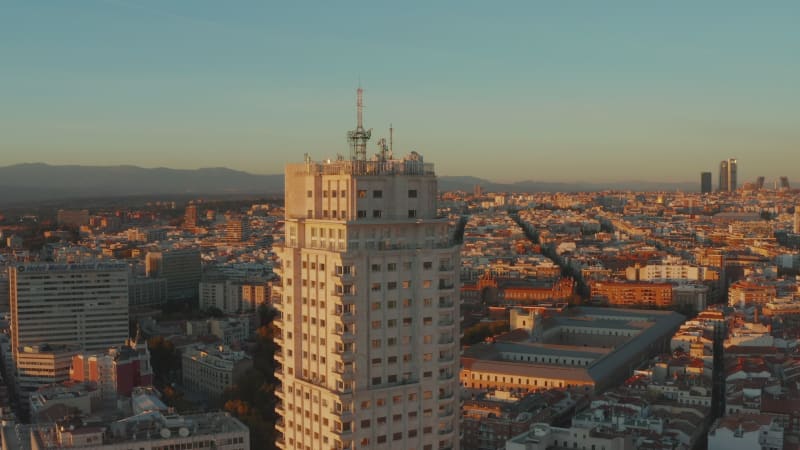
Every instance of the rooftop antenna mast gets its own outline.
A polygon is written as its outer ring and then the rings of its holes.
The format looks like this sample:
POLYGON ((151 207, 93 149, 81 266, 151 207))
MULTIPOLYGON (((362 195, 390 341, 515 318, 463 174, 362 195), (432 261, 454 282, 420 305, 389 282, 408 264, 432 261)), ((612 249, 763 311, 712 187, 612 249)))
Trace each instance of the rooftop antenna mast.
POLYGON ((393 157, 393 127, 391 123, 390 122, 389 135, 389 151, 390 157, 393 157))
POLYGON ((366 146, 371 136, 372 130, 365 130, 363 127, 363 90, 360 86, 357 90, 357 125, 356 129, 348 132, 348 140, 350 143, 352 160, 357 161, 366 161, 366 146))

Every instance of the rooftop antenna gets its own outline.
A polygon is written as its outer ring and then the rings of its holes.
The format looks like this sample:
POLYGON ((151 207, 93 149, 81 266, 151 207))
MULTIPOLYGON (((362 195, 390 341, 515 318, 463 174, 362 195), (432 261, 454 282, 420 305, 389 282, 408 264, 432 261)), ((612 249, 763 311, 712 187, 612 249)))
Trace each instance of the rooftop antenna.
POLYGON ((363 90, 360 86, 357 90, 357 125, 356 129, 348 132, 348 141, 350 142, 351 150, 351 158, 356 161, 366 161, 366 145, 371 136, 372 129, 366 130, 363 127, 363 90))
POLYGON ((391 159, 393 156, 393 127, 391 123, 390 122, 389 135, 389 153, 391 159))
POLYGON ((363 90, 360 86, 357 90, 357 129, 363 129, 363 90))

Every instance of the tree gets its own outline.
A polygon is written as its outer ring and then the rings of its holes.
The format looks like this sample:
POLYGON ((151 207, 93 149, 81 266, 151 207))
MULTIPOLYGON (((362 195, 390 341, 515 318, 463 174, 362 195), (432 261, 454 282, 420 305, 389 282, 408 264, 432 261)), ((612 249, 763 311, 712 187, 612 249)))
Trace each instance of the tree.
POLYGON ((180 358, 180 354, 175 348, 173 343, 162 336, 156 336, 148 339, 148 347, 151 357, 151 364, 155 378, 155 384, 160 387, 170 383, 175 372, 179 371, 181 362, 180 358))
POLYGON ((238 418, 250 428, 251 448, 266 449, 275 449, 276 432, 274 426, 277 416, 275 409, 277 399, 274 394, 277 382, 274 375, 275 367, 274 355, 276 350, 276 346, 273 340, 274 332, 272 321, 278 312, 267 305, 260 305, 258 311, 261 325, 256 332, 253 354, 254 365, 238 379, 235 385, 223 394, 223 408, 238 418))

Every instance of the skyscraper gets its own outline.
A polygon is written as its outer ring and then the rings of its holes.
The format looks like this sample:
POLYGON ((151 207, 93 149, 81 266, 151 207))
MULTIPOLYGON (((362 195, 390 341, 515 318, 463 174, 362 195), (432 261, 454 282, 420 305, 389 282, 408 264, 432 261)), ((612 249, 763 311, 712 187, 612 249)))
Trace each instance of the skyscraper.
POLYGON ((366 160, 366 143, 372 133, 361 126, 361 92, 359 88, 358 127, 348 135, 352 146, 351 158, 316 163, 311 160, 286 166, 285 241, 276 247, 282 266, 277 270, 282 279, 276 306, 280 312, 276 340, 282 348, 275 355, 282 368, 277 372, 283 386, 278 392, 282 448, 318 449, 393 448, 441 449, 458 447, 459 385, 458 381, 459 359, 458 246, 452 239, 447 221, 437 216, 437 181, 432 164, 423 163, 423 157, 415 152, 402 159, 393 159, 384 147, 375 159, 366 160))
POLYGON ((146 273, 148 277, 163 278, 167 280, 167 301, 174 301, 192 299, 198 297, 200 279, 202 274, 201 255, 200 250, 196 248, 185 248, 181 249, 172 249, 155 252, 148 252, 145 259, 146 273))
POLYGON ((731 157, 730 159, 721 161, 720 164, 719 189, 720 192, 735 192, 737 188, 737 160, 731 157))
POLYGON ((198 223, 198 210, 197 205, 193 203, 188 203, 185 210, 184 225, 185 228, 196 228, 198 223))
POLYGON ((104 350, 125 343, 129 333, 128 265, 122 263, 61 264, 32 263, 9 267, 11 318, 11 349, 17 371, 18 386, 23 392, 28 392, 43 384, 61 381, 68 375, 70 359, 75 352, 83 350, 104 350))
POLYGON ((793 233, 796 234, 800 234, 800 205, 796 205, 798 206, 795 206, 795 210, 793 224, 793 233))
POLYGON ((701 193, 705 194, 712 192, 712 176, 711 172, 701 172, 701 193))
POLYGON ((76 345, 85 350, 104 350, 111 346, 123 344, 128 336, 128 264, 120 263, 59 264, 31 263, 9 268, 10 288, 12 352, 17 353, 21 346, 43 344, 61 344, 76 345))

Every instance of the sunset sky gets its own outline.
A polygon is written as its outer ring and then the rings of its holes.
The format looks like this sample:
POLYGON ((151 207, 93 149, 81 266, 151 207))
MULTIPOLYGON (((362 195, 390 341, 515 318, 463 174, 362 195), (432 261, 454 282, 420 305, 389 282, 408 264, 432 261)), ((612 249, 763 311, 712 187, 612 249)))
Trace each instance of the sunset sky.
POLYGON ((355 89, 360 83, 366 94, 365 122, 375 137, 387 136, 390 122, 395 126, 395 154, 417 150, 444 175, 474 175, 497 181, 699 180, 700 171, 712 171, 715 184, 720 159, 738 158, 740 184, 763 174, 769 181, 783 174, 800 183, 800 3, 795 1, 549 2, 310 2, 125 0, 38 2, 7 0, 0 5, 0 166, 26 162, 97 165, 127 164, 181 168, 224 166, 256 173, 279 173, 286 162, 302 160, 304 152, 319 160, 347 153, 346 132, 355 124, 355 89))

